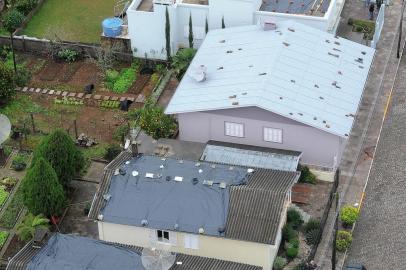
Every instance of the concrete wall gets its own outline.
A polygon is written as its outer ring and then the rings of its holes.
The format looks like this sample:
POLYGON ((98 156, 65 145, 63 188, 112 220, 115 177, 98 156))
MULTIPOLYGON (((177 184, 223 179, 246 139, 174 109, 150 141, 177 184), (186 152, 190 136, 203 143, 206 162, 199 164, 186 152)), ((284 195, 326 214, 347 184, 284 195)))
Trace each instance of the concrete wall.
POLYGON ((311 165, 332 168, 335 162, 335 156, 338 163, 344 149, 346 140, 334 135, 275 114, 256 107, 241 108, 203 112, 187 113, 178 115, 179 127, 179 139, 187 141, 206 142, 209 140, 215 140, 236 143, 292 150, 301 151, 303 153, 301 162, 311 165), (268 127, 282 129, 283 134, 282 143, 276 143, 268 142, 263 140, 263 127, 268 127), (244 138, 226 136, 224 129, 224 122, 244 123, 244 138))
POLYGON ((102 240, 150 248, 151 247, 187 254, 219 259, 261 266, 265 269, 272 270, 271 266, 277 253, 277 247, 269 245, 251 242, 234 240, 225 238, 200 235, 198 237, 198 249, 191 249, 185 248, 184 239, 187 234, 180 232, 170 232, 170 238, 177 237, 169 244, 160 244, 156 242, 155 237, 156 231, 152 229, 125 225, 116 224, 105 222, 98 222, 99 238, 102 240))

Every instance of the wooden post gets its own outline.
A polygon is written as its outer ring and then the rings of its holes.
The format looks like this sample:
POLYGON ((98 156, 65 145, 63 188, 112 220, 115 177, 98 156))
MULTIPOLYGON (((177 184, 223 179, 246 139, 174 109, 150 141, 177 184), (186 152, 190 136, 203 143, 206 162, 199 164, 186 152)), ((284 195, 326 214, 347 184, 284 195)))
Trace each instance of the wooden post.
POLYGON ((35 125, 34 121, 34 117, 32 113, 29 115, 31 116, 31 120, 33 133, 36 133, 35 125))
POLYGON ((75 136, 76 140, 78 137, 77 122, 75 118, 74 123, 75 136))

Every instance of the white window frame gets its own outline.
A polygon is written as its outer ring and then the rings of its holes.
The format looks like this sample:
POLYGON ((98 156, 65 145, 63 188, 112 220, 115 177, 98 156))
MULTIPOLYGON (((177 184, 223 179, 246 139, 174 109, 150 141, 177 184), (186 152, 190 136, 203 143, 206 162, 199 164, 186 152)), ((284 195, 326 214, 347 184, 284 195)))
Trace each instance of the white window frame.
POLYGON ((191 249, 198 250, 199 248, 199 237, 198 235, 190 234, 185 234, 184 237, 184 247, 187 249, 191 249))
POLYGON ((282 144, 283 142, 283 130, 278 128, 266 127, 264 127, 263 130, 263 140, 267 142, 278 143, 282 144))
POLYGON ((226 121, 224 123, 224 132, 225 136, 241 138, 244 138, 245 128, 244 124, 242 123, 238 123, 226 121))

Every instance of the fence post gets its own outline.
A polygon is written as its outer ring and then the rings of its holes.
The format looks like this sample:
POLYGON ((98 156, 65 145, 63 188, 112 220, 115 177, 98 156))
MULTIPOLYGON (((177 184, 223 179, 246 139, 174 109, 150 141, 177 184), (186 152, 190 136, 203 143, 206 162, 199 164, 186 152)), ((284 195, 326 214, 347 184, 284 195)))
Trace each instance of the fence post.
POLYGON ((37 133, 36 132, 35 126, 34 117, 32 113, 30 114, 32 127, 33 133, 37 133))

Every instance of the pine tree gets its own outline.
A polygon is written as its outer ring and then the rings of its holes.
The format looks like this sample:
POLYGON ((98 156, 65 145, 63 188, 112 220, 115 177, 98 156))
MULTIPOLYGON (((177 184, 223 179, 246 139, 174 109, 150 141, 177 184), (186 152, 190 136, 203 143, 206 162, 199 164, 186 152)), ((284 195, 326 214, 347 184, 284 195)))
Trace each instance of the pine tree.
POLYGON ((222 18, 222 29, 225 29, 226 28, 225 24, 224 15, 222 18))
POLYGON ((43 139, 40 144, 36 149, 34 153, 33 164, 37 161, 38 158, 43 157, 52 167, 55 171, 57 175, 59 181, 62 185, 66 187, 69 183, 80 171, 84 166, 84 159, 83 155, 76 147, 72 139, 65 131, 58 129, 43 139))
POLYGON ((34 165, 28 170, 22 184, 24 205, 28 208, 29 212, 35 215, 43 214, 48 217, 55 215, 60 215, 65 205, 65 194, 62 186, 58 181, 56 173, 51 166, 45 159, 40 157, 36 161, 34 165))
POLYGON ((209 29, 208 20, 206 16, 205 25, 205 29, 206 35, 209 31, 209 29))
POLYGON ((189 47, 192 48, 193 48, 194 44, 194 40, 193 29, 192 16, 190 12, 189 21, 189 37, 188 35, 189 43, 189 47))
POLYGON ((168 7, 166 7, 165 15, 166 17, 165 32, 166 42, 166 46, 167 60, 169 61, 171 57, 171 49, 170 42, 171 44, 170 35, 170 23, 168 7))

